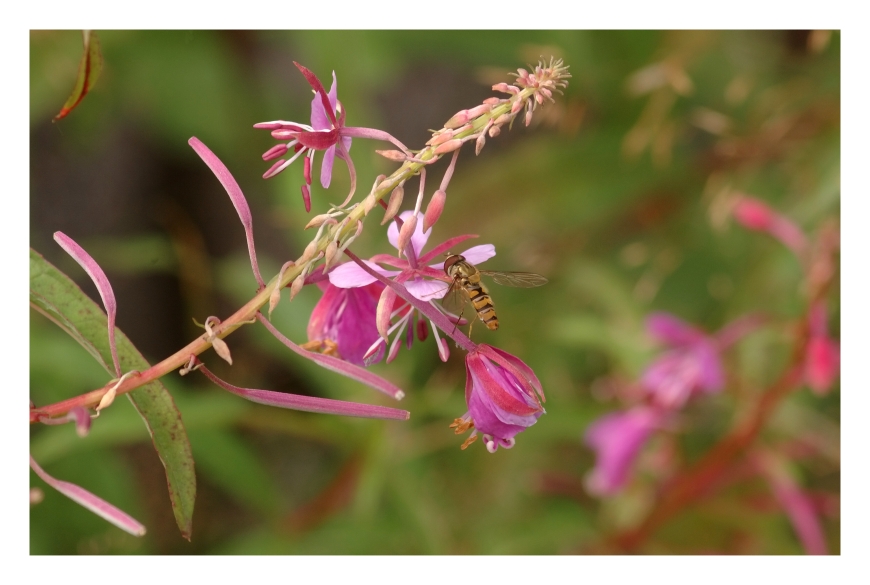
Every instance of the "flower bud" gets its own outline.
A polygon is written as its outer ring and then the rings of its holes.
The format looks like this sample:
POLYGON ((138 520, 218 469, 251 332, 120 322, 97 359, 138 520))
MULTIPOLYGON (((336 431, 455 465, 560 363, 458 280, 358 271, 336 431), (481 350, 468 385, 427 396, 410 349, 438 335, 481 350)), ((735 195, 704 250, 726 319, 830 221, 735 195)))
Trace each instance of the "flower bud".
POLYGON ((438 133, 433 136, 426 144, 430 146, 437 146, 453 138, 454 134, 455 134, 454 130, 447 130, 438 133))
POLYGON ((475 141, 475 154, 478 155, 484 146, 486 139, 486 131, 482 131, 475 141))
POLYGON ((461 110, 455 114, 452 118, 445 123, 444 127, 448 129, 453 129, 463 125, 467 123, 469 119, 468 110, 461 110))
POLYGON ((406 248, 409 243, 417 225, 418 219, 418 214, 412 214, 407 219, 402 226, 399 232, 397 245, 400 255, 404 254, 406 248))
POLYGON ((435 155, 442 155, 453 151, 461 147, 464 142, 460 139, 452 139, 445 142, 438 146, 435 150, 435 155))
POLYGON ((424 215, 423 228, 424 232, 430 229, 438 220, 444 208, 446 197, 446 191, 439 189, 432 195, 424 215))
POLYGON ((380 155, 389 160, 396 162, 404 162, 408 157, 402 152, 398 150, 376 150, 375 152, 380 155))
POLYGON ((490 111, 492 107, 491 105, 484 103, 479 105, 466 111, 469 119, 473 119, 478 117, 490 111))
POLYGON ((403 201, 404 190, 402 185, 399 185, 392 191, 383 220, 382 219, 381 226, 392 220, 398 211, 403 201))

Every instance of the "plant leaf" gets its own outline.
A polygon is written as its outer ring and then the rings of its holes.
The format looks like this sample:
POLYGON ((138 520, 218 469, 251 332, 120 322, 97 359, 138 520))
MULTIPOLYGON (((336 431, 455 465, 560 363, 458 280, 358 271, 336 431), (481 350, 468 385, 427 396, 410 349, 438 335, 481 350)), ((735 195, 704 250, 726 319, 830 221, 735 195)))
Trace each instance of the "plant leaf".
MULTIPOLYGON (((180 414, 170 393, 158 380, 137 389, 127 395, 145 422, 158 455, 166 470, 169 493, 177 523, 184 537, 190 539, 196 488, 194 463, 188 438, 180 414)), ((31 306, 57 324, 83 346, 109 373, 113 375, 111 352, 106 333, 107 315, 71 280, 31 248, 30 263, 31 306)), ((147 370, 149 364, 125 335, 116 328, 117 349, 122 371, 147 370)))
POLYGON ((83 32, 84 49, 74 89, 58 114, 54 117, 54 121, 64 118, 76 107, 95 84, 101 72, 102 66, 102 57, 99 40, 95 32, 87 30, 83 32))

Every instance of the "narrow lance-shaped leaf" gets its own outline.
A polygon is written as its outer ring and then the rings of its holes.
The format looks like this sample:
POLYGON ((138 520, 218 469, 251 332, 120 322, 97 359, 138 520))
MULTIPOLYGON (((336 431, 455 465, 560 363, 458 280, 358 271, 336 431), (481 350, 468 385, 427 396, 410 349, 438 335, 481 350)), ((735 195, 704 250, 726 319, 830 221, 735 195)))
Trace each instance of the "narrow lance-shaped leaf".
MULTIPOLYGON (((165 468, 170 497, 177 524, 185 538, 190 538, 196 489, 194 465, 189 442, 181 417, 170 394, 159 381, 154 381, 135 390, 127 395, 146 423, 155 448, 165 468)), ((77 341, 111 374, 111 353, 106 335, 107 317, 93 301, 70 279, 36 252, 31 249, 30 262, 30 292, 31 306, 57 324, 77 341)), ((116 330, 117 349, 120 363, 126 371, 134 370, 145 371, 150 366, 121 330, 116 330)))
POLYGON ((146 532, 146 527, 121 510, 83 488, 71 483, 53 478, 48 474, 30 456, 30 464, 35 473, 49 485, 67 497, 121 529, 135 536, 143 536, 146 532))
POLYGON ((102 56, 99 41, 95 31, 83 30, 84 49, 73 91, 58 114, 54 117, 54 121, 64 118, 81 102, 84 97, 94 86, 101 72, 102 66, 102 56))

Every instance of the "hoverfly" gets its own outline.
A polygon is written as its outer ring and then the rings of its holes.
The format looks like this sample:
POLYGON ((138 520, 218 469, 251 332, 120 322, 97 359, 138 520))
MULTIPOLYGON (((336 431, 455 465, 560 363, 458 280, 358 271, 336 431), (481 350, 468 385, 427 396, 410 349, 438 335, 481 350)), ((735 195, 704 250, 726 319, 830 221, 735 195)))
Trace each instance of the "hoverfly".
POLYGON ((459 308, 458 324, 465 309, 466 303, 470 301, 479 319, 491 330, 498 330, 499 323, 493 303, 487 289, 481 280, 481 275, 490 276, 497 284, 514 287, 527 288, 540 286, 548 282, 546 278, 538 274, 525 272, 508 272, 480 270, 466 260, 462 255, 450 254, 444 262, 444 270, 447 276, 453 279, 443 298, 442 304, 459 308))

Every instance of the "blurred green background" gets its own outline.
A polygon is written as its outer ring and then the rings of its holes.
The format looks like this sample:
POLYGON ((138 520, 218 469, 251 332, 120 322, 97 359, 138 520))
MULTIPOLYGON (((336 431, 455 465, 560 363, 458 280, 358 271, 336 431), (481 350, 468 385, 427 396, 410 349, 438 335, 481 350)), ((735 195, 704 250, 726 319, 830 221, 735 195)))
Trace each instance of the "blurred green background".
MULTIPOLYGON (((31 453, 51 475, 83 486, 144 522, 149 533, 139 540, 113 527, 31 477, 46 497, 31 509, 31 554, 572 554, 594 551, 604 537, 637 523, 656 503, 656 488, 674 469, 662 461, 692 462, 727 431, 743 405, 777 377, 789 351, 789 322, 804 311, 799 263, 775 240, 731 226, 721 212, 722 195, 737 190, 766 200, 812 234, 826 219, 839 218, 840 104, 840 37, 823 31, 305 31, 301 32, 99 31, 105 66, 96 87, 64 121, 51 123, 73 87, 83 42, 79 31, 31 32, 30 245, 98 297, 82 272, 50 238, 59 229, 78 241, 104 267, 118 298, 118 325, 154 364, 201 333, 190 319, 229 315, 256 291, 239 220, 219 183, 186 142, 196 135, 223 160, 241 186, 252 209, 258 254, 266 280, 287 260, 297 258, 311 237, 300 195, 301 163, 267 182, 261 154, 275 142, 255 122, 280 119, 308 122, 311 89, 291 62, 298 60, 327 83, 334 69, 348 125, 386 129, 413 150, 458 110, 478 105, 509 72, 552 55, 565 59, 573 76, 565 94, 538 111, 529 129, 520 124, 488 142, 479 156, 463 148, 432 243, 463 233, 477 233, 499 251, 486 269, 536 271, 551 279, 547 286, 529 291, 490 287, 502 324, 497 333, 475 327, 475 338, 519 356, 539 375, 547 395, 547 415, 517 438, 516 448, 491 454, 478 444, 462 452, 448 424, 465 412, 463 352, 441 364, 431 340, 371 369, 406 389, 410 422, 383 422, 283 411, 248 403, 193 376, 164 378, 182 413, 196 461, 198 488, 192 543, 181 539, 173 519, 161 464, 137 414, 125 399, 103 413, 84 440, 69 426, 31 428, 31 453), (656 351, 643 329, 643 317, 662 309, 712 331, 749 310, 773 315, 775 322, 726 353, 730 384, 724 394, 698 401, 684 412, 678 430, 655 437, 638 461, 634 478, 620 495, 602 500, 587 495, 582 481, 595 462, 581 438, 591 420, 626 406, 620 388, 637 378, 656 351)), ((662 527, 642 548, 645 553, 800 554, 802 547, 763 479, 740 477, 662 527)), ((799 480, 818 504, 830 552, 839 553, 839 391, 820 398, 803 389, 790 396, 761 438, 770 447, 809 442, 817 447, 792 461, 799 480)), ((227 338, 235 361, 231 369, 210 351, 202 357, 217 374, 236 385, 391 405, 388 399, 288 352, 263 329, 251 326, 227 338)), ((39 406, 101 387, 107 377, 79 346, 36 313, 30 329, 31 399, 39 406)), ((304 342, 307 320, 320 292, 309 286, 294 301, 280 304, 272 319, 291 338, 304 342)), ((385 144, 355 140, 352 150, 362 196, 378 175, 396 167, 373 152, 385 144)), ((338 164, 328 193, 314 180, 312 216, 343 200, 349 183, 344 165, 338 164)), ((384 230, 373 220, 353 247, 361 257, 389 251, 384 230)), ((834 337, 839 335, 839 288, 830 301, 834 337)), ((440 182, 444 162, 429 170, 428 193, 440 182)))

